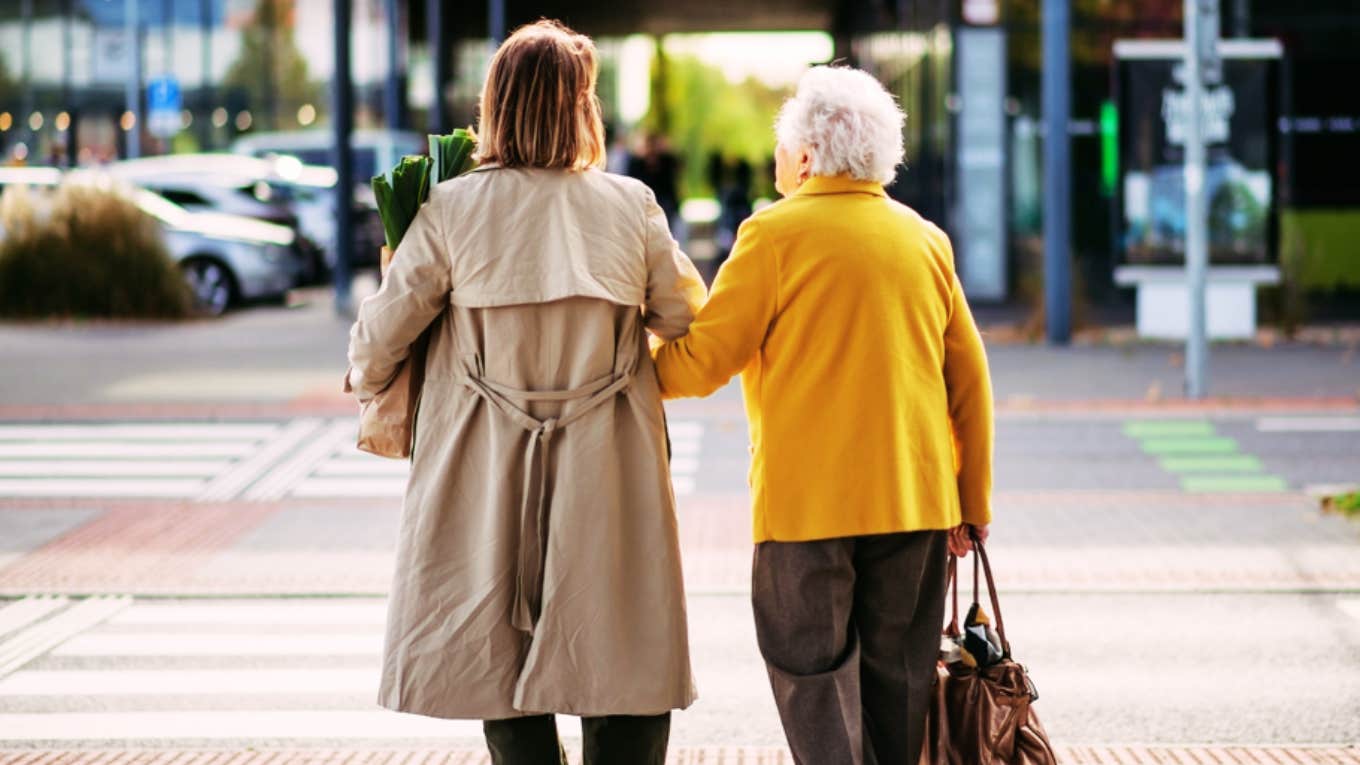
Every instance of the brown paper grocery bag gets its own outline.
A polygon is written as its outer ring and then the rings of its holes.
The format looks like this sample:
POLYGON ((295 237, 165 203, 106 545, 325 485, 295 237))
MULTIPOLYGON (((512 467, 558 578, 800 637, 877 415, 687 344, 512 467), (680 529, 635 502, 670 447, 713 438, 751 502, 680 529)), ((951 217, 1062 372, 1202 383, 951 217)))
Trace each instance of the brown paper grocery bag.
MULTIPOLYGON (((399 365, 396 375, 387 387, 361 406, 358 441, 357 445, 360 450, 379 456, 398 459, 409 458, 412 452, 415 413, 423 383, 426 356, 431 329, 426 329, 411 346, 408 359, 399 365)), ((392 257, 392 250, 383 246, 380 261, 380 271, 385 274, 392 257)), ((350 389, 347 374, 345 385, 347 393, 350 389)))

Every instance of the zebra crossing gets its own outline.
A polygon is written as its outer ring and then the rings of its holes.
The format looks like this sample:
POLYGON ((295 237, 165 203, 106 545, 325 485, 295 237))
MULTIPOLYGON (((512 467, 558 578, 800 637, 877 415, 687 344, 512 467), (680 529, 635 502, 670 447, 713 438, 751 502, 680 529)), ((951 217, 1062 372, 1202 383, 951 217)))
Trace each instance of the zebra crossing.
POLYGON ((144 601, 115 597, 76 601, 63 598, 28 598, 0 607, 0 744, 159 742, 358 740, 473 742, 481 737, 480 722, 438 720, 393 714, 376 706, 385 604, 382 600, 144 601))
MULTIPOLYGON (((0 424, 0 498, 100 498, 182 500, 202 502, 271 501, 290 499, 388 499, 401 497, 409 472, 409 461, 378 458, 355 449, 357 426, 354 418, 305 417, 273 422, 132 422, 77 424, 0 424)), ((698 421, 670 422, 673 453, 672 472, 677 495, 693 493, 704 427, 698 421)))

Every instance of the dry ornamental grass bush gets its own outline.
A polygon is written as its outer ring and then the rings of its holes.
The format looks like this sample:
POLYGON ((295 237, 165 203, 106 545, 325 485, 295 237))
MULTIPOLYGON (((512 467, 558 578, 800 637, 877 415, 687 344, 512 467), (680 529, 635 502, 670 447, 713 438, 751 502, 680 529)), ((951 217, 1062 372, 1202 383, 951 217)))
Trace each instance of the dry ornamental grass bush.
POLYGON ((8 188, 0 199, 0 316, 11 318, 79 317, 84 318, 178 318, 190 315, 192 300, 180 269, 166 250, 158 223, 116 188, 82 183, 65 183, 53 192, 31 191, 18 187, 8 188))

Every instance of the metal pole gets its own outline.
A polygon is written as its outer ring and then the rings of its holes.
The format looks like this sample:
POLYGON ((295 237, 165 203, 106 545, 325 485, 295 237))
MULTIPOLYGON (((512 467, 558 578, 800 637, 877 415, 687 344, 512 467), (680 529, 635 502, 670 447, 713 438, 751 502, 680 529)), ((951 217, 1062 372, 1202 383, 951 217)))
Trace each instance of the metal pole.
POLYGON ((1043 117, 1046 130, 1044 144, 1044 239, 1046 331, 1049 344, 1066 345, 1071 338, 1071 254, 1070 249, 1071 207, 1070 142, 1068 131, 1070 115, 1070 0, 1043 0, 1042 38, 1043 60, 1041 91, 1043 117))
POLYGON ((36 132, 32 130, 29 123, 30 117, 35 107, 34 91, 32 71, 32 44, 33 0, 22 0, 21 6, 22 28, 21 50, 22 64, 21 70, 23 83, 22 115, 23 133, 28 139, 30 158, 36 151, 36 132))
POLYGON ((353 245, 352 211, 354 190, 353 165, 350 147, 353 118, 353 102, 350 39, 352 20, 351 0, 333 0, 334 26, 334 65, 332 111, 334 164, 338 175, 335 190, 336 229, 334 277, 334 306, 337 313, 343 316, 351 315, 351 265, 353 245))
POLYGON ((203 138, 203 145, 206 150, 215 144, 214 129, 211 122, 211 115, 215 108, 212 81, 212 35, 213 29, 212 0, 200 0, 201 79, 200 84, 200 97, 202 106, 201 125, 200 131, 203 138))
POLYGON ((1206 203, 1204 183, 1206 158, 1203 129, 1204 73, 1201 66, 1201 39, 1206 33, 1200 8, 1201 0, 1184 0, 1185 47, 1184 72, 1186 103, 1186 124, 1184 162, 1186 217, 1185 252, 1186 283, 1189 296, 1189 324, 1186 343, 1185 386, 1187 398, 1202 399, 1208 391, 1207 362, 1208 346, 1206 334, 1207 232, 1206 203))
POLYGON ((395 131, 401 129, 401 71, 399 51, 399 32, 400 26, 399 5, 397 0, 384 0, 385 11, 387 50, 387 69, 384 94, 385 123, 388 129, 395 131))
POLYGON ((131 130, 126 131, 126 154, 128 158, 136 158, 141 155, 140 134, 142 127, 142 118, 140 98, 142 81, 140 20, 139 15, 139 0, 125 0, 125 39, 128 58, 128 78, 125 88, 125 96, 126 110, 132 114, 134 123, 131 130))
POLYGON ((431 60, 431 72, 434 91, 428 118, 430 132, 437 135, 447 134, 444 98, 444 90, 449 74, 449 63, 448 38, 444 31, 443 0, 426 0, 426 13, 427 37, 431 60))
POLYGON ((490 41, 490 45, 493 50, 504 40, 506 33, 505 5, 504 0, 488 0, 488 34, 490 41))
POLYGON ((66 147, 65 163, 67 167, 76 167, 78 157, 77 134, 78 111, 73 102, 72 84, 73 70, 72 53, 73 49, 72 20, 72 0, 62 0, 60 8, 62 15, 63 54, 61 97, 62 109, 67 112, 69 119, 65 143, 66 147))

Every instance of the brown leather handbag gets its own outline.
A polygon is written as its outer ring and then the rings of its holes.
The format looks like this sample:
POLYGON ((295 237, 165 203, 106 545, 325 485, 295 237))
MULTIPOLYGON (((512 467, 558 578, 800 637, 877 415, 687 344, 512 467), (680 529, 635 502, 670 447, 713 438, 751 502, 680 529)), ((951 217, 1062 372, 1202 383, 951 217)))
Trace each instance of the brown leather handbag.
MULTIPOLYGON (((973 605, 978 605, 979 564, 984 568, 1002 654, 994 663, 970 667, 961 662, 950 664, 940 663, 927 718, 926 741, 920 765, 1056 765, 1056 755, 1032 706, 1038 695, 1023 666, 1013 660, 1005 631, 991 568, 983 545, 975 537, 974 588, 973 605)), ((959 624, 957 558, 950 556, 949 577, 952 596, 952 619, 945 631, 947 638, 956 639, 961 635, 959 624)))
MULTIPOLYGON (((361 406, 357 446, 360 450, 379 456, 400 459, 411 457, 413 447, 415 414, 423 384, 426 356, 431 330, 427 328, 411 346, 408 358, 398 366, 395 377, 385 388, 361 406)), ((392 250, 383 246, 379 270, 385 274, 392 257, 392 250)), ((347 374, 344 391, 351 392, 347 374)))

